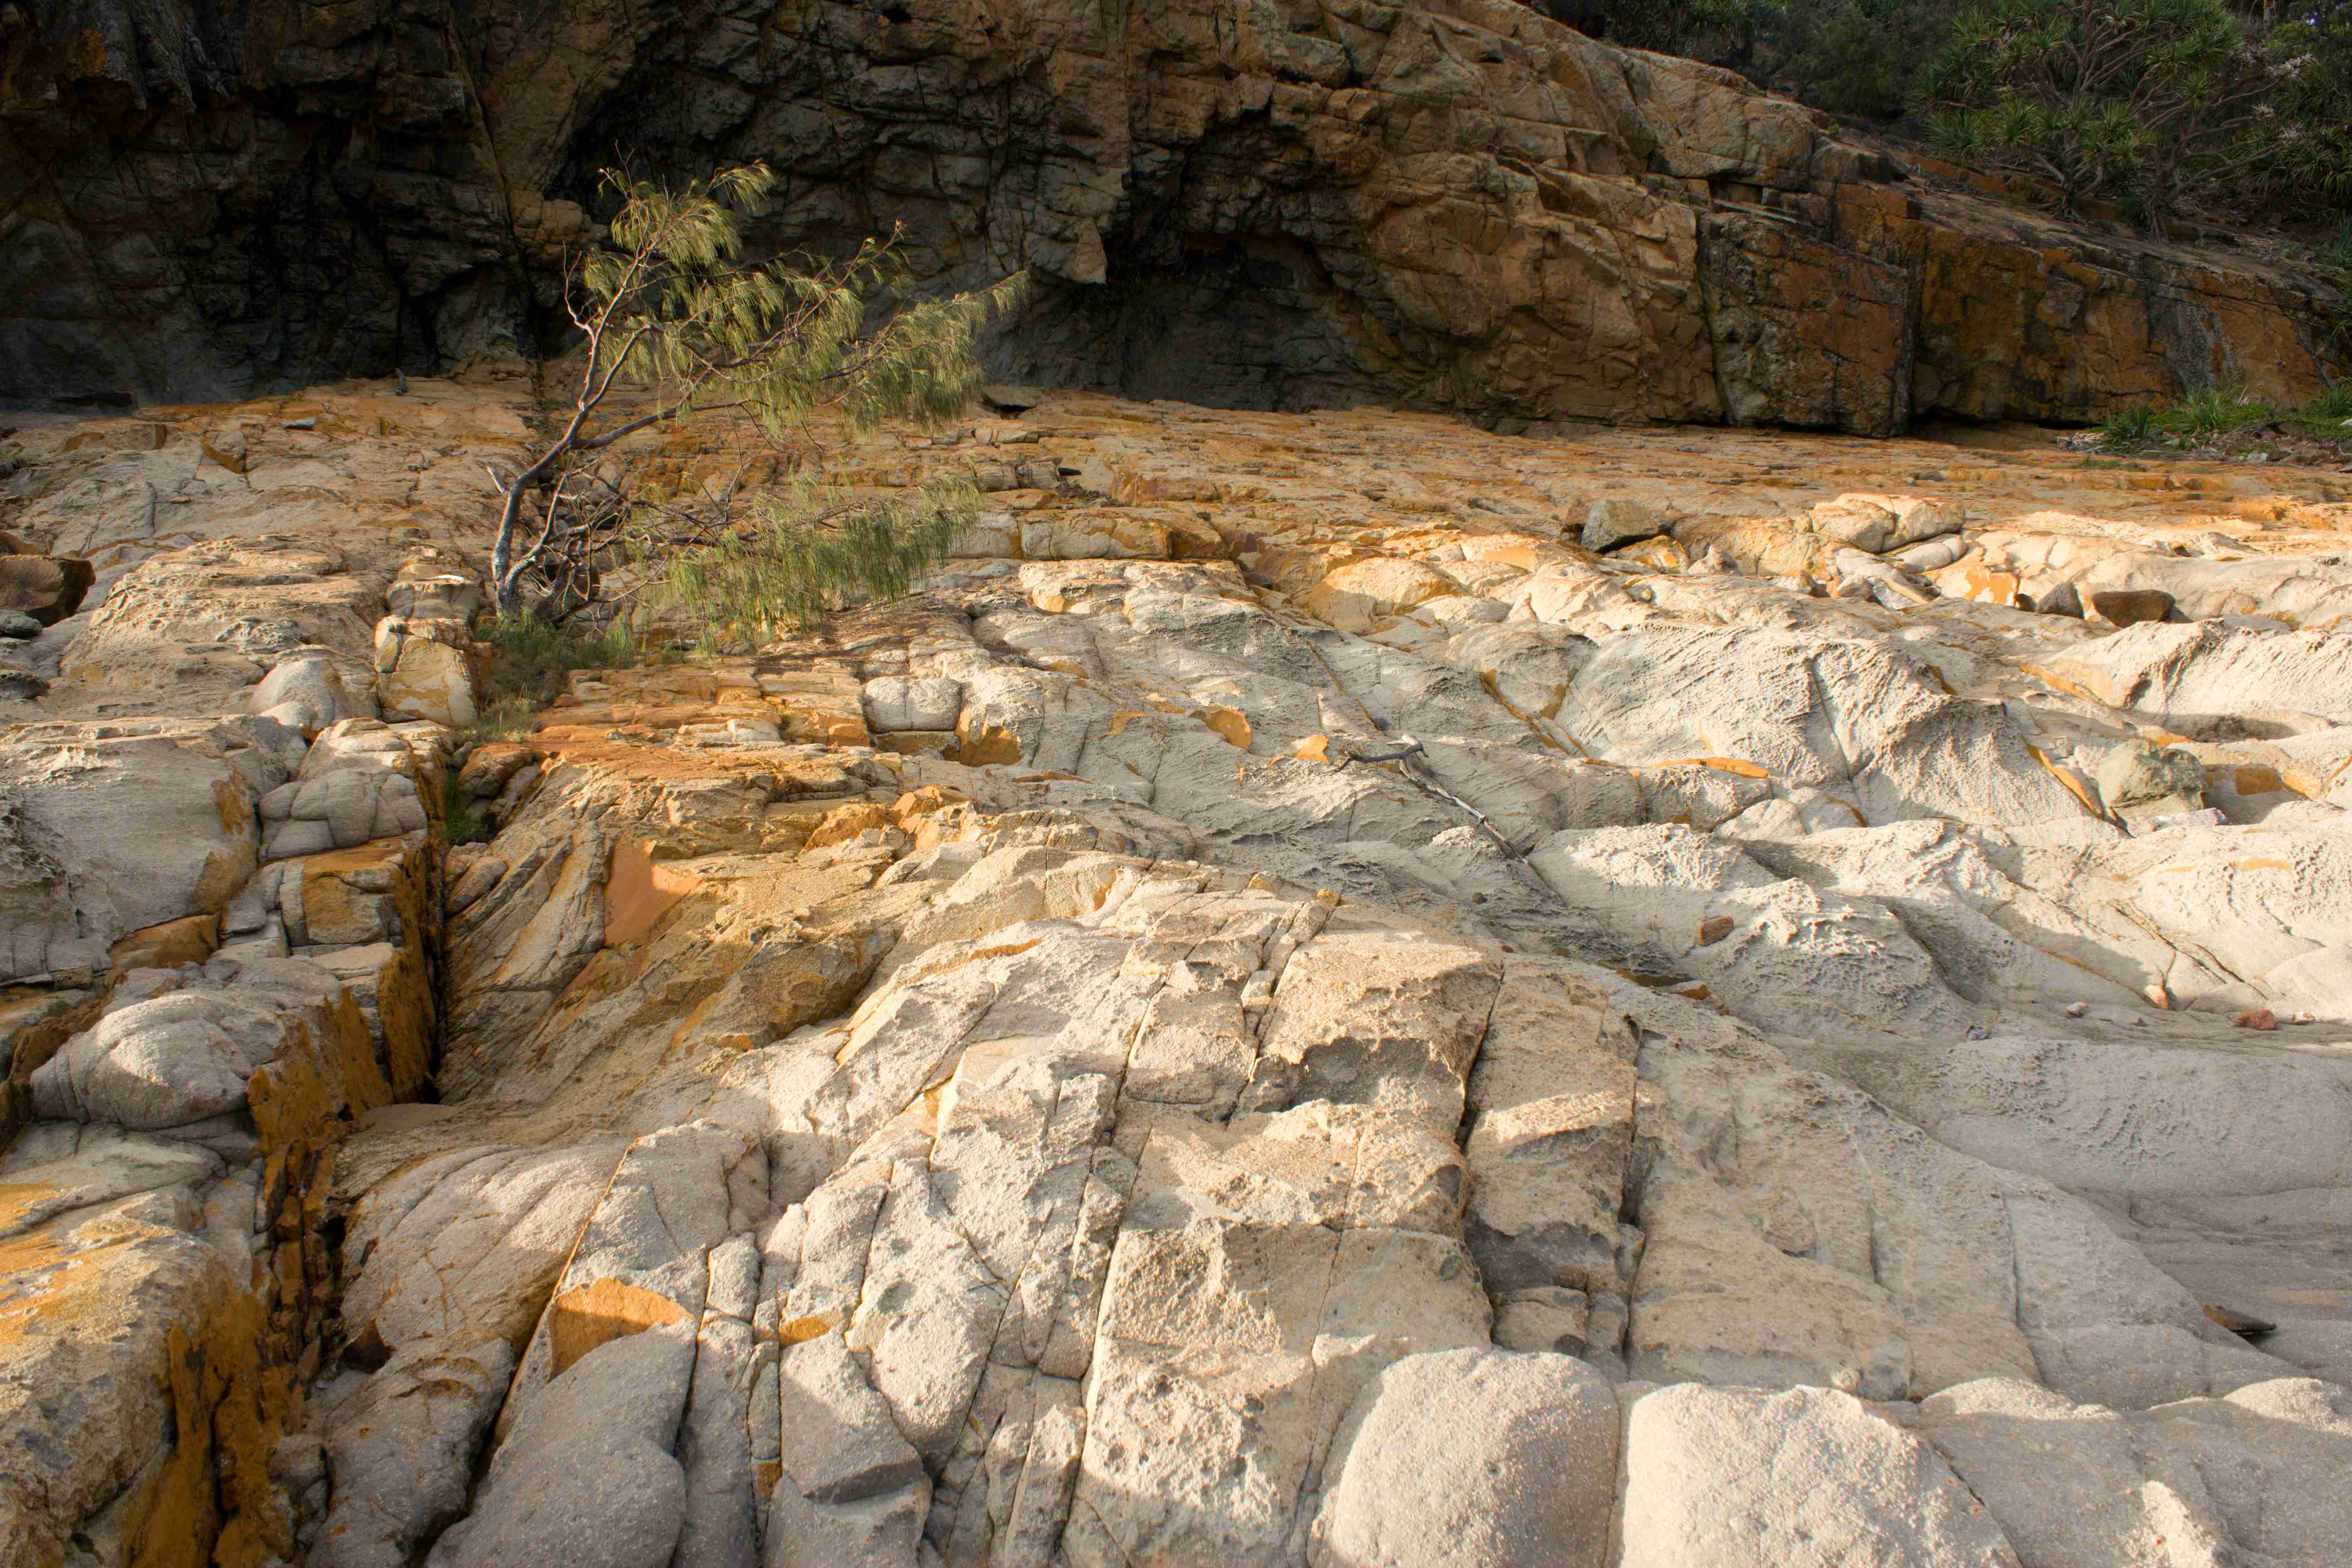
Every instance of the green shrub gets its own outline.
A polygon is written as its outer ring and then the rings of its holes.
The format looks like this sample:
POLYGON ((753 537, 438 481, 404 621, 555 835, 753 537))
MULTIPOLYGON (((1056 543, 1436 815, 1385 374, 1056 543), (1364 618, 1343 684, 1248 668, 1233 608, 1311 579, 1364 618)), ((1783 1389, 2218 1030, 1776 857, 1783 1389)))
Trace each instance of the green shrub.
POLYGON ((1764 28, 1756 51, 1762 74, 1772 82, 1787 86, 1804 100, 1836 113, 1883 119, 1900 118, 1918 98, 1925 70, 1940 45, 1961 0, 1785 0, 1764 28))
POLYGON ((602 627, 582 633, 529 614, 495 618, 481 635, 493 649, 488 683, 489 713, 505 708, 508 716, 500 722, 510 726, 520 721, 512 710, 513 700, 522 699, 524 718, 530 705, 544 705, 562 691, 572 670, 631 667, 643 662, 643 652, 624 620, 616 616, 602 627))
POLYGON ((1614 0, 1601 10, 1610 40, 1634 47, 1727 64, 1746 58, 1759 28, 1778 14, 1772 0, 1614 0))
POLYGON ((969 479, 950 479, 926 485, 904 500, 852 500, 813 488, 765 500, 765 523, 723 532, 713 545, 685 550, 669 558, 645 598, 656 616, 686 623, 705 648, 756 647, 786 629, 810 630, 830 611, 858 598, 885 601, 905 595, 923 569, 943 558, 978 513, 980 493, 969 479))
POLYGON ((2352 436, 2352 431, 2346 428, 2347 421, 2352 421, 2352 381, 2337 384, 2284 417, 2281 422, 2294 426, 2307 434, 2333 439, 2341 439, 2352 436))
POLYGON ((457 767, 445 770, 442 793, 445 835, 448 843, 455 845, 488 842, 493 836, 493 827, 460 785, 457 767))
POLYGON ((2100 427, 2101 444, 2111 447, 2132 445, 2156 439, 2161 432, 2157 410, 2142 404, 2107 419, 2100 427))
MULTIPOLYGON (((2264 42, 2274 67, 2274 87, 2264 115, 2254 130, 2249 193, 2274 216, 2337 222, 2352 205, 2352 6, 2337 1, 2289 7, 2264 42)), ((2339 251, 2352 252, 2352 222, 2338 240, 2339 251)), ((2352 287, 2352 254, 2341 256, 2347 287, 2352 287)))
MULTIPOLYGON (((634 510, 625 486, 607 470, 623 467, 615 446, 635 434, 719 408, 745 415, 797 461, 821 467, 822 445, 813 415, 836 416, 853 436, 871 433, 887 417, 935 426, 961 415, 978 396, 984 379, 973 345, 975 331, 1024 289, 1019 273, 977 293, 934 299, 912 285, 894 237, 868 241, 840 263, 748 255, 745 229, 772 197, 777 177, 763 163, 724 168, 676 190, 607 169, 603 194, 617 202, 603 246, 583 252, 565 275, 563 305, 581 333, 579 382, 553 437, 511 474, 492 473, 503 498, 489 567, 493 602, 502 616, 518 613, 531 574, 573 584, 573 567, 600 552, 604 531, 634 510), (643 401, 615 404, 615 387, 639 387, 643 401)), ((830 559, 836 572, 855 573, 864 558, 852 552, 830 559)), ((904 509, 877 510, 873 517, 903 516, 904 509)))
POLYGON ((2342 383, 2337 384, 2305 405, 2298 413, 2305 417, 2340 421, 2352 417, 2352 383, 2342 383))
POLYGON ((2269 404, 2246 395, 2242 389, 2226 389, 2210 386, 2197 390, 2176 401, 2165 413, 2160 423, 2168 430, 2194 437, 2209 437, 2270 422, 2275 417, 2269 404))
POLYGON ((2237 431, 2288 419, 2300 419, 2347 393, 2332 392, 2303 410, 2283 416, 2269 404, 2239 389, 2210 386, 2195 390, 2161 407, 2137 405, 2108 419, 2100 427, 2100 444, 2109 447, 2128 447, 2173 437, 2194 440, 2207 440, 2237 431))
POLYGON ((2274 118, 2275 66, 2253 29, 2217 0, 1981 0, 1958 15, 1922 79, 1937 140, 1972 161, 2027 172, 2055 184, 2068 212, 2090 195, 2126 200, 2157 232, 2185 206, 2247 172, 2252 138, 2267 117, 2274 118))

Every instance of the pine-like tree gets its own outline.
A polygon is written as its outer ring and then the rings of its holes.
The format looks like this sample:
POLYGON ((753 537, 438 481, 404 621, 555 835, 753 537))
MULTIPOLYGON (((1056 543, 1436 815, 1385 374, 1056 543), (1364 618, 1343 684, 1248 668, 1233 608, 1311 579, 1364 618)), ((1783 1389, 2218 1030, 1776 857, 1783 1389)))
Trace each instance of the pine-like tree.
POLYGON ((1925 94, 1937 140, 1972 161, 2017 168, 2050 180, 2070 216, 2083 199, 2099 195, 2122 200, 2151 232, 2222 183, 2245 175, 2254 153, 2250 132, 2265 111, 2276 68, 2247 24, 2217 0, 1983 0, 1959 14, 1926 75, 1925 94))
POLYGON ((490 573, 499 615, 519 615, 527 574, 606 545, 587 537, 601 523, 656 569, 655 601, 685 613, 709 633, 752 637, 787 622, 803 625, 849 596, 894 596, 947 552, 977 507, 968 481, 941 480, 887 504, 864 500, 825 482, 811 416, 829 414, 858 436, 894 417, 934 426, 966 411, 981 387, 973 331, 1020 288, 1018 276, 984 291, 945 299, 911 299, 891 244, 869 242, 845 263, 803 265, 744 258, 743 223, 773 187, 773 175, 758 163, 726 169, 679 192, 606 171, 605 184, 620 200, 608 239, 568 270, 564 301, 583 341, 577 388, 557 431, 515 475, 491 474, 503 497, 490 573), (633 434, 698 413, 734 413, 789 448, 790 482, 757 498, 756 518, 732 519, 701 541, 666 534, 664 521, 677 515, 658 495, 629 493, 604 453, 633 434))

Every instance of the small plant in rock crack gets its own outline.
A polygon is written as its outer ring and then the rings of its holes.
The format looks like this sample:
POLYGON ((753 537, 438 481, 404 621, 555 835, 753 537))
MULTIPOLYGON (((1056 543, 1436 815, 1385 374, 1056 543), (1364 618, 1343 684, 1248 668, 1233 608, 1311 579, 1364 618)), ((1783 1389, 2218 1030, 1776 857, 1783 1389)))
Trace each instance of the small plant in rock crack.
POLYGON ((445 770, 443 780, 444 832, 447 842, 453 846, 488 842, 494 836, 495 828, 460 784, 457 768, 452 766, 445 770))
POLYGON ((702 593, 723 584, 720 628, 800 622, 847 598, 902 594, 915 573, 944 555, 971 509, 969 485, 929 486, 882 505, 824 481, 824 449, 810 422, 822 413, 858 436, 894 417, 934 426, 961 414, 976 398, 982 377, 971 345, 976 328, 1018 295, 1021 274, 979 292, 932 300, 914 298, 892 242, 868 242, 845 262, 747 260, 742 228, 775 184, 763 164, 724 169, 677 192, 607 170, 604 187, 620 200, 606 245, 579 258, 566 272, 565 306, 582 338, 577 388, 553 435, 517 473, 491 473, 503 502, 490 563, 494 603, 502 618, 521 616, 526 579, 537 579, 541 616, 560 620, 604 602, 602 574, 629 564, 638 597, 658 601, 710 636, 702 593), (752 498, 736 479, 673 495, 634 482, 625 440, 714 413, 745 417, 768 437, 782 483, 752 498))
POLYGON ((625 668, 645 662, 645 656, 625 622, 615 616, 592 631, 532 615, 496 616, 482 634, 491 649, 488 686, 490 700, 475 730, 492 738, 506 738, 528 727, 530 709, 560 696, 572 670, 625 668))

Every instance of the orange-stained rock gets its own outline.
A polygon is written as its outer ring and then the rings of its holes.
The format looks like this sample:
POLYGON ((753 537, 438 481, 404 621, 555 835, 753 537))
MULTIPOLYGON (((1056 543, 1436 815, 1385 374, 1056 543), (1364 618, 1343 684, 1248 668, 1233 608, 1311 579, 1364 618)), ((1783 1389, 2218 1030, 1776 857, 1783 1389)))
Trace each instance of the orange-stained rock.
POLYGON ((613 946, 641 941, 667 910, 699 885, 694 876, 652 859, 648 845, 630 837, 614 846, 611 872, 604 888, 604 942, 613 946))
POLYGON ((174 968, 188 963, 201 963, 219 946, 220 915, 201 913, 134 931, 115 944, 109 953, 116 968, 124 970, 141 967, 174 968))

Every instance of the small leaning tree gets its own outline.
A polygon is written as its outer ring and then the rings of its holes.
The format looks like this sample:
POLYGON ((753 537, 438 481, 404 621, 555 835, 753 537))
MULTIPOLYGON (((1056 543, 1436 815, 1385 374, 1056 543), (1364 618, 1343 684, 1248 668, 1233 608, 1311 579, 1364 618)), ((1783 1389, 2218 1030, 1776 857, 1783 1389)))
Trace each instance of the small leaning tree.
POLYGON ((982 292, 908 303, 893 244, 869 242, 847 261, 797 266, 743 258, 743 222, 773 187, 773 174, 758 163, 727 169, 677 192, 606 170, 604 184, 621 199, 605 247, 591 251, 567 269, 564 303, 582 337, 580 378, 556 432, 517 473, 490 472, 503 501, 490 563, 495 605, 501 617, 520 615, 528 575, 594 578, 587 564, 600 552, 652 558, 659 563, 656 597, 688 611, 709 631, 750 636, 785 619, 805 626, 850 596, 894 597, 948 551, 976 509, 977 494, 967 481, 942 480, 879 502, 828 484, 811 416, 829 414, 858 436, 896 416, 934 426, 966 411, 981 388, 973 331, 1021 287, 1019 275, 982 292), (780 450, 787 482, 751 499, 750 516, 739 514, 734 487, 702 506, 632 487, 611 450, 629 437, 702 413, 748 417, 780 450))

